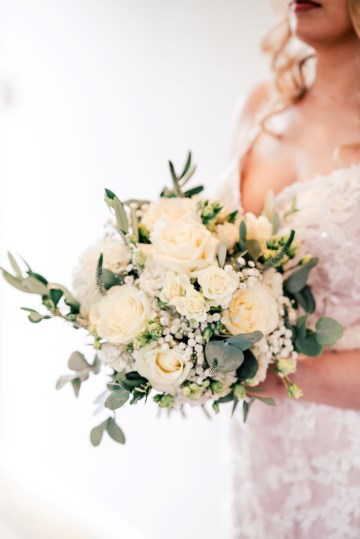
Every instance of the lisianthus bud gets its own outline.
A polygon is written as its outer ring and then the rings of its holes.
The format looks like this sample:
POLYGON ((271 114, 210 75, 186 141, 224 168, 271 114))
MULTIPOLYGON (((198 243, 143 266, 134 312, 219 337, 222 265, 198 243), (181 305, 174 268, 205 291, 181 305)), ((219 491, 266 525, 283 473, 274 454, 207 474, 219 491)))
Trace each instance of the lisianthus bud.
POLYGON ((240 384, 236 384, 233 390, 233 393, 236 398, 240 400, 244 399, 246 395, 246 391, 244 386, 240 384))
POLYGON ((298 399, 302 397, 303 396, 303 392, 300 387, 296 384, 292 383, 288 390, 288 396, 291 398, 298 399))

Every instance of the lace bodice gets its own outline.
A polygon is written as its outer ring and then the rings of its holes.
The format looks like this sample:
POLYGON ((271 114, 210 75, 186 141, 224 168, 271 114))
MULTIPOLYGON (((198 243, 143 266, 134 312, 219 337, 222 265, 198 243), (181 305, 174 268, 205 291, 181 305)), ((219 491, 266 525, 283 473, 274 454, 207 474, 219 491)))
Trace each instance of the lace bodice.
MULTIPOLYGON (((253 407, 247 424, 243 425, 241 415, 234 418, 231 433, 234 461, 234 539, 341 539, 360 538, 360 412, 281 398, 275 408, 256 403, 253 407)), ((360 349, 360 165, 339 169, 326 176, 319 175, 307 181, 295 183, 284 189, 277 197, 280 210, 289 205, 295 195, 297 210, 287 223, 295 229, 303 249, 319 257, 320 262, 311 275, 311 284, 316 297, 318 314, 333 316, 345 326, 345 334, 336 347, 343 349, 360 349)), ((242 151, 233 143, 233 151, 218 194, 228 206, 237 207, 241 205, 239 179, 242 151)))

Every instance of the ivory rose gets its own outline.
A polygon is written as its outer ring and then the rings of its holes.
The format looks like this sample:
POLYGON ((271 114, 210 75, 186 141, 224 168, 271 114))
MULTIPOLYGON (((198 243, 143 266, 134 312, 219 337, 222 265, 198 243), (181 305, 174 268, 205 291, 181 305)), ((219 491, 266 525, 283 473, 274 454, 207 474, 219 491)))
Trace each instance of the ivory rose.
POLYGON ((154 249, 151 256, 170 271, 191 273, 196 270, 202 269, 215 261, 219 242, 199 220, 190 216, 185 216, 178 221, 168 218, 164 218, 157 222, 151 235, 151 239, 154 249))
POLYGON ((233 294, 239 285, 239 274, 234 271, 230 265, 223 269, 216 266, 209 266, 209 267, 197 273, 197 280, 201 287, 203 295, 208 299, 211 300, 211 305, 215 306, 219 305, 223 307, 227 306, 231 299, 233 294))
POLYGON ((246 240, 257 240, 262 250, 264 250, 266 246, 266 242, 271 238, 273 226, 266 216, 262 215, 258 217, 253 214, 253 213, 249 212, 245 214, 246 234, 246 240))
POLYGON ((168 304, 175 306, 176 310, 182 315, 191 320, 195 320, 200 323, 206 319, 207 313, 210 307, 207 303, 203 295, 197 291, 195 289, 192 285, 186 286, 185 296, 173 298, 168 304))
POLYGON ((279 322, 279 318, 276 300, 274 298, 267 288, 260 283, 256 283, 252 288, 244 289, 238 289, 234 294, 228 308, 224 313, 224 324, 230 333, 234 335, 241 333, 250 333, 257 330, 261 331, 266 336, 275 330, 279 322))
POLYGON ((124 269, 131 260, 131 250, 121 239, 106 237, 85 251, 81 257, 78 265, 73 274, 73 287, 75 294, 81 305, 81 314, 84 318, 88 318, 91 305, 99 301, 101 296, 96 283, 96 270, 100 254, 103 253, 103 267, 116 273, 124 269))
POLYGON ((161 197, 160 199, 154 202, 150 203, 142 218, 142 224, 151 232, 154 228, 156 222, 164 217, 168 217, 173 220, 179 220, 185 215, 190 214, 195 211, 196 201, 189 198, 173 198, 161 197))
POLYGON ((148 321, 151 315, 151 310, 149 301, 145 293, 131 285, 125 285, 121 286, 115 286, 110 289, 105 296, 102 296, 99 302, 93 305, 90 310, 90 322, 96 326, 97 334, 102 338, 113 344, 129 344, 138 335, 145 330, 148 321))
POLYGON ((135 362, 135 368, 137 372, 148 380, 154 389, 168 393, 173 395, 177 387, 181 385, 187 377, 192 367, 192 362, 184 352, 178 349, 173 349, 163 350, 159 348, 146 347, 134 352, 135 362))
POLYGON ((216 237, 220 242, 226 244, 227 250, 231 250, 239 240, 239 223, 224 222, 224 223, 217 225, 214 232, 216 237))
POLYGON ((170 271, 167 271, 165 277, 162 289, 159 296, 160 300, 166 303, 176 297, 184 295, 186 291, 186 287, 191 284, 188 275, 184 274, 176 274, 170 271))

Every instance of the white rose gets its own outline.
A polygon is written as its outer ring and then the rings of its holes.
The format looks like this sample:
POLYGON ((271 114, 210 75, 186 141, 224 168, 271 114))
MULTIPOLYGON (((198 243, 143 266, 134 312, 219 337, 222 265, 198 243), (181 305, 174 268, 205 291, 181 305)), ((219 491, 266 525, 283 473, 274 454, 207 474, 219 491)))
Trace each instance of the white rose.
POLYGON ((246 289, 240 289, 235 292, 227 310, 224 313, 224 324, 230 333, 234 335, 242 333, 250 333, 257 330, 261 331, 265 335, 267 335, 275 330, 279 322, 279 318, 276 301, 267 288, 260 283, 256 283, 253 287, 246 289))
POLYGON ((261 215, 257 218, 253 213, 249 212, 245 214, 246 234, 246 240, 257 240, 262 250, 264 250, 266 246, 266 242, 271 238, 273 226, 266 216, 261 215))
POLYGON ((216 226, 215 230, 215 234, 217 238, 220 242, 225 244, 228 250, 231 250, 239 240, 239 223, 235 223, 225 222, 216 226))
POLYGON ((139 334, 144 331, 151 314, 150 304, 145 293, 131 285, 125 285, 121 286, 115 286, 110 289, 105 296, 102 296, 99 302, 91 306, 90 313, 90 322, 96 326, 96 330, 98 335, 113 344, 128 344, 139 334))
POLYGON ((170 271, 167 271, 165 277, 162 289, 159 297, 162 302, 166 303, 176 297, 184 295, 186 291, 186 287, 191 284, 188 275, 184 274, 176 274, 170 271))
POLYGON ((203 295, 208 299, 213 301, 209 302, 214 306, 219 305, 223 307, 227 306, 231 300, 233 294, 239 285, 239 274, 233 270, 231 266, 227 266, 223 269, 216 266, 209 266, 209 267, 201 271, 196 274, 198 282, 201 286, 203 295))
POLYGON ((159 348, 146 347, 134 352, 135 362, 135 370, 149 381, 153 388, 159 391, 168 393, 173 395, 176 391, 176 387, 180 386, 186 379, 192 367, 192 363, 182 350, 174 349, 163 350, 159 348))
POLYGON ((156 295, 163 286, 165 279, 166 275, 166 271, 162 265, 158 263, 150 257, 146 260, 144 268, 139 278, 139 287, 144 291, 151 295, 156 295))
POLYGON ((101 296, 96 283, 96 270, 100 254, 103 253, 103 267, 112 271, 115 273, 121 271, 130 262, 132 253, 128 246, 124 244, 122 240, 106 237, 87 249, 81 256, 78 265, 73 274, 73 287, 75 294, 81 305, 80 313, 84 318, 88 318, 90 306, 100 300, 101 296))
POLYGON ((126 351, 125 345, 115 346, 109 343, 105 343, 97 353, 97 355, 102 362, 108 365, 116 371, 121 372, 129 369, 129 368, 133 362, 133 359, 130 353, 126 351))
POLYGON ((185 296, 173 298, 168 304, 174 306, 179 313, 184 316, 189 320, 196 320, 197 322, 201 322, 206 320, 207 312, 210 307, 207 303, 203 295, 197 291, 195 289, 192 285, 186 287, 185 296))
POLYGON ((168 217, 173 220, 179 220, 185 215, 193 213, 196 205, 195 200, 188 198, 173 198, 161 197, 160 199, 154 202, 150 203, 142 218, 142 223, 150 232, 154 229, 155 223, 164 217, 168 217))
POLYGON ((189 216, 186 216, 178 221, 170 219, 163 219, 157 222, 151 236, 151 241, 155 249, 152 255, 154 259, 160 262, 163 266, 172 271, 191 273, 193 271, 201 269, 211 264, 215 261, 219 242, 201 222, 189 216))

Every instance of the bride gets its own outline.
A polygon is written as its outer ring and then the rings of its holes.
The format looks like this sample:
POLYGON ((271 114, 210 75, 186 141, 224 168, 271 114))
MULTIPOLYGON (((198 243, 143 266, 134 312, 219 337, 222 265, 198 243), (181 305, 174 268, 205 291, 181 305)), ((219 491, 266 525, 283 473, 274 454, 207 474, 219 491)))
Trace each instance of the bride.
POLYGON ((312 276, 312 284, 317 300, 317 314, 332 316, 343 324, 345 332, 336 349, 328 350, 319 358, 301 358, 296 380, 305 394, 300 402, 281 397, 283 389, 273 377, 265 383, 266 394, 277 398, 277 407, 254 406, 245 427, 240 418, 234 421, 232 431, 234 454, 234 539, 345 539, 360 538, 360 158, 360 0, 290 0, 285 23, 274 30, 264 42, 264 49, 271 54, 275 82, 260 85, 253 90, 236 117, 231 157, 220 195, 229 204, 241 205, 245 211, 260 213, 267 190, 273 189, 280 209, 287 207, 295 195, 297 210, 289 220, 307 250, 319 254, 320 262, 312 276), (294 40, 310 45, 305 54, 297 50, 294 40), (314 74, 309 82, 309 68, 312 63, 314 74))

